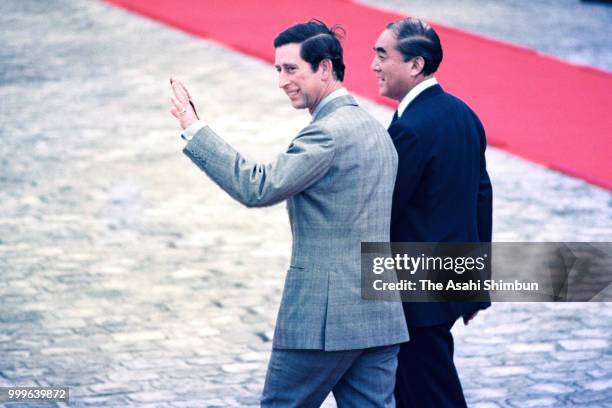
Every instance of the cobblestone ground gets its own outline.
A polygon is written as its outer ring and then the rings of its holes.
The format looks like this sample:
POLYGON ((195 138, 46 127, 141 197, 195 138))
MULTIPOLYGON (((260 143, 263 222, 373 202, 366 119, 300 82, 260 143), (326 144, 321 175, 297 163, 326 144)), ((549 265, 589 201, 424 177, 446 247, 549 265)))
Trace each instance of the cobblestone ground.
MULTIPOLYGON (((277 87, 273 67, 96 1, 1 1, 0 6, 0 204, 0 386, 54 385, 70 387, 71 406, 160 407, 257 406, 271 345, 270 341, 290 249, 290 234, 283 205, 253 211, 242 207, 222 193, 182 155, 176 124, 168 113, 168 77, 173 74, 188 84, 207 120, 229 141, 252 158, 271 159, 309 119, 305 113, 294 111, 277 87)), ((496 304, 467 328, 456 325, 457 363, 471 407, 612 406, 612 311, 607 303, 585 304, 496 304)), ((487 157, 495 188, 495 240, 500 241, 612 241, 611 193, 490 149, 487 157)), ((386 122, 392 116, 388 109, 363 101, 365 107, 386 122)))

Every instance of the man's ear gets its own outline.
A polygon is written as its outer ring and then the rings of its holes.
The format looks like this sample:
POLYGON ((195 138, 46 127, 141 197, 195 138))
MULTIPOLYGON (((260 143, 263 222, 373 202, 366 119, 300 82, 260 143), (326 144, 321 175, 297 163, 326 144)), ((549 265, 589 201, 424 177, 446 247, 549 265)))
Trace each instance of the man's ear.
POLYGON ((409 67, 411 76, 416 76, 420 75, 423 71, 425 63, 424 58, 420 56, 419 56, 412 58, 409 63, 410 63, 409 67))
POLYGON ((333 73, 333 65, 330 59, 324 59, 320 62, 319 67, 320 70, 321 68, 322 80, 328 80, 332 77, 333 73))

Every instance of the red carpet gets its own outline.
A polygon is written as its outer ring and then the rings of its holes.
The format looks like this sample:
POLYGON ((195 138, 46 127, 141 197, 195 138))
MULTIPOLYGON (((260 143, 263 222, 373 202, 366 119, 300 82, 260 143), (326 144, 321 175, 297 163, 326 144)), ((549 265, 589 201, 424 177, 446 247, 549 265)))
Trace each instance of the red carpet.
MULTIPOLYGON (((467 101, 483 120, 490 144, 532 161, 612 190, 612 74, 594 69, 574 66, 536 52, 439 25, 434 25, 442 40, 445 56, 437 77, 445 89, 467 101)), ((373 55, 372 46, 385 25, 404 16, 345 0, 313 0, 302 2, 283 0, 183 0, 179 2, 170 0, 106 0, 111 3, 147 16, 201 37, 212 39, 244 53, 272 62, 274 57, 272 41, 279 32, 290 25, 316 17, 330 24, 341 23, 348 33, 344 42, 347 71, 345 83, 351 91, 371 99, 394 107, 396 103, 378 96, 375 77, 369 68, 373 55)))

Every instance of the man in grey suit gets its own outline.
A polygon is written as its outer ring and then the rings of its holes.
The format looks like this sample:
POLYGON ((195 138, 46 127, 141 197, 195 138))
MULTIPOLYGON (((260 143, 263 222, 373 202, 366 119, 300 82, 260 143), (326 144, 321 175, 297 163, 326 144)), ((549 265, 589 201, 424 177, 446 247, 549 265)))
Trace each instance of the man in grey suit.
POLYGON ((365 301, 361 297, 360 241, 388 241, 392 196, 397 164, 397 156, 391 140, 383 127, 362 109, 343 87, 344 67, 339 34, 318 20, 289 27, 275 38, 275 66, 279 75, 279 87, 284 90, 295 109, 308 108, 313 120, 293 140, 287 150, 269 164, 259 164, 246 160, 197 117, 186 89, 175 80, 172 85, 174 93, 172 112, 184 130, 183 135, 188 142, 183 152, 217 184, 235 199, 249 207, 268 206, 286 200, 293 237, 291 263, 286 277, 261 404, 265 407, 317 407, 332 391, 339 406, 392 407, 398 344, 409 339, 400 302, 365 301))

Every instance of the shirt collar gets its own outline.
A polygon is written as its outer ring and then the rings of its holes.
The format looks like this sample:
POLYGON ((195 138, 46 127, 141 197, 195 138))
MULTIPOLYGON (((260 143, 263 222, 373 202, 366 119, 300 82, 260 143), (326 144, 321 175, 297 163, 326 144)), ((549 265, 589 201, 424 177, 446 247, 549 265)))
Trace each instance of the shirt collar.
POLYGON ((326 96, 323 100, 321 100, 312 113, 313 118, 317 116, 317 115, 327 103, 341 96, 349 95, 349 94, 345 87, 338 89, 335 91, 326 96))
POLYGON ((434 76, 420 83, 410 90, 404 97, 400 103, 397 109, 398 113, 398 117, 401 117, 403 113, 410 103, 421 93, 426 89, 439 83, 434 76))

